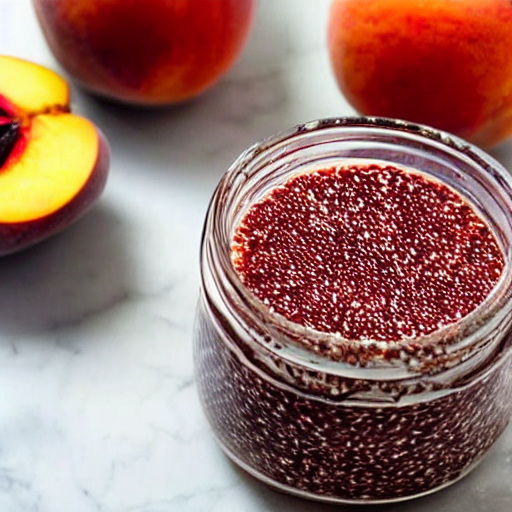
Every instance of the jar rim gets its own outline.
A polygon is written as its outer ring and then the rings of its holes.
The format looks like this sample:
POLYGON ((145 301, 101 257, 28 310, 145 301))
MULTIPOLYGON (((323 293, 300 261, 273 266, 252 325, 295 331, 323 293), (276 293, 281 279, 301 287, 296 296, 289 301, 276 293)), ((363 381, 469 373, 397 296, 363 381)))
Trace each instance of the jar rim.
MULTIPOLYGON (((500 278, 491 291, 477 307, 457 321, 442 327, 429 334, 389 341, 381 341, 372 339, 352 340, 345 338, 338 333, 323 332, 294 322, 272 311, 249 289, 243 284, 231 262, 231 234, 224 230, 220 242, 211 247, 224 271, 226 279, 222 284, 224 298, 238 300, 251 320, 261 327, 262 336, 254 336, 260 346, 286 360, 305 367, 325 370, 346 375, 357 375, 358 370, 371 368, 384 379, 388 372, 395 378, 397 368, 403 368, 405 377, 411 373, 426 373, 448 368, 475 350, 485 353, 489 348, 487 343, 480 343, 479 328, 490 321, 501 323, 499 328, 506 331, 510 322, 512 303, 512 247, 507 251, 502 248, 505 265, 500 278), (328 358, 305 345, 304 339, 311 340, 311 347, 331 346, 333 351, 328 358), (283 338, 290 342, 282 345, 283 338), (451 343, 443 343, 447 338, 451 343)), ((297 125, 288 130, 278 133, 252 145, 237 158, 220 181, 209 209, 209 217, 219 216, 218 209, 225 206, 221 197, 247 178, 248 169, 256 159, 272 158, 273 153, 301 137, 321 134, 328 131, 378 131, 411 138, 427 147, 434 146, 439 150, 445 150, 477 167, 501 190, 509 203, 507 213, 512 227, 512 177, 500 163, 479 148, 453 135, 430 127, 396 119, 373 117, 332 117, 297 125)), ((282 155, 276 154, 273 161, 279 160, 282 155)), ((241 312, 234 309, 235 316, 241 312)))

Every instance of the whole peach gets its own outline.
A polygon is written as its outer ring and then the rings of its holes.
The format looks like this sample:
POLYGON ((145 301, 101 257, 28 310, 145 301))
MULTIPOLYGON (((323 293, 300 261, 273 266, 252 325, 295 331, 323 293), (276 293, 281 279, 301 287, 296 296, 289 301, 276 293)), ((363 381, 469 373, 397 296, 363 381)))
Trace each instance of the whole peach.
POLYGON ((333 70, 340 88, 349 103, 360 113, 367 115, 399 118, 430 125, 453 133, 484 147, 492 146, 512 134, 512 2, 507 0, 333 0, 330 9, 328 31, 328 46, 333 70))
POLYGON ((94 93, 127 103, 146 105, 173 104, 194 97, 213 85, 233 65, 243 48, 251 28, 256 0, 32 0, 36 13, 49 47, 65 70, 80 84, 94 93))

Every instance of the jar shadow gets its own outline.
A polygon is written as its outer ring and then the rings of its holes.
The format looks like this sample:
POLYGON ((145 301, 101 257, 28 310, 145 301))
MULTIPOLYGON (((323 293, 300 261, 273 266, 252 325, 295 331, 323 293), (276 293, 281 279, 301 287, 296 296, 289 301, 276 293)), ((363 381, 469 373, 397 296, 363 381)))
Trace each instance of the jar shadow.
MULTIPOLYGON (((268 512, 280 512, 284 510, 292 510, 296 512, 352 512, 356 511, 367 512, 430 512, 434 510, 454 510, 453 503, 461 503, 466 502, 467 507, 471 510, 471 503, 479 502, 478 493, 480 477, 478 469, 458 483, 437 492, 425 496, 396 503, 382 504, 330 504, 298 497, 277 490, 261 482, 231 463, 246 488, 252 494, 252 499, 261 504, 261 510, 268 512)), ((481 471, 485 474, 484 462, 481 471)), ((462 507, 455 510, 464 510, 462 507)), ((493 510, 506 510, 497 508, 493 510)), ((499 497, 495 498, 499 501, 499 497)))
POLYGON ((280 491, 261 482, 247 473, 231 462, 232 466, 237 473, 246 488, 252 495, 252 500, 256 501, 261 504, 260 510, 264 510, 267 512, 280 512, 284 510, 292 510, 295 512, 354 512, 354 510, 365 512, 394 512, 405 511, 405 509, 397 508, 397 505, 382 505, 330 504, 298 497, 280 491))

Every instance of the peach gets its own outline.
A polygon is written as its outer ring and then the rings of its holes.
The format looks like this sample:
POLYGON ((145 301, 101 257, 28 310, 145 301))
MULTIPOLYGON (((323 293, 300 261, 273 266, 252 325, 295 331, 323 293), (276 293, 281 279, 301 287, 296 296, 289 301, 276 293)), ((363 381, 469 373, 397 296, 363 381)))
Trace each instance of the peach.
POLYGON ((430 125, 453 133, 484 147, 489 147, 508 137, 512 131, 512 1, 506 0, 333 0, 329 14, 328 45, 331 63, 339 87, 349 103, 362 115, 393 117, 430 125))
POLYGON ((214 85, 232 66, 243 49, 251 28, 256 0, 32 0, 36 13, 49 47, 61 65, 79 84, 94 93, 126 103, 144 105, 157 105, 178 103, 196 96, 214 85))
POLYGON ((0 164, 0 255, 11 253, 32 245, 62 230, 85 213, 100 195, 104 188, 108 173, 110 149, 107 141, 99 129, 87 119, 70 113, 68 84, 56 73, 35 63, 9 56, 0 56, 0 164))

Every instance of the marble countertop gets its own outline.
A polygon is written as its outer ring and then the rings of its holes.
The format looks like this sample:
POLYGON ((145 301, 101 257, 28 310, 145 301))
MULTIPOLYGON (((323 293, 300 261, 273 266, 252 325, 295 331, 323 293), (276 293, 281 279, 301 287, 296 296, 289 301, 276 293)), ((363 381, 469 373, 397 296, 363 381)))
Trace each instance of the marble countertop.
MULTIPOLYGON (((199 283, 198 250, 203 220, 210 197, 222 173, 246 146, 277 131, 311 119, 354 113, 337 90, 327 57, 324 34, 329 0, 261 0, 254 30, 240 61, 215 88, 189 104, 158 110, 132 110, 99 102, 73 88, 74 109, 102 127, 112 147, 111 177, 102 199, 87 216, 59 235, 31 249, 0 260, 0 512, 339 512, 358 508, 323 505, 279 494, 237 470, 218 449, 198 402, 192 368, 192 331, 199 283)), ((486 459, 469 477, 440 493, 412 502, 364 509, 374 512, 434 512, 510 512, 512 508, 512 429, 511 425, 486 459)), ((43 40, 29 0, 0 0, 0 52, 30 59, 60 71, 43 40)), ((512 139, 492 150, 495 157, 512 170, 512 139)))

